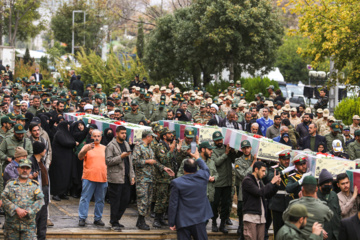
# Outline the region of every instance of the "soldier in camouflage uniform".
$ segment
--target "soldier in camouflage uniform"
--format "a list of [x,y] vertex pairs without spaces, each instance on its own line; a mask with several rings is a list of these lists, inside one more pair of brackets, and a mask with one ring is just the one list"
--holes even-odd
[[179,102],[177,97],[175,96],[171,98],[172,101],[173,102],[168,105],[168,110],[170,110],[170,109],[175,113],[179,106],[178,102],[179,104]]
[[350,160],[354,160],[360,158],[360,130],[355,130],[354,134],[355,136],[355,141],[352,142],[348,144],[348,150],[349,158]]
[[147,118],[146,120],[145,115],[138,110],[139,105],[138,101],[134,100],[131,103],[131,107],[132,111],[129,113],[125,114],[124,119],[127,123],[128,122],[132,123],[137,124],[141,121],[143,120],[147,121]]
[[244,239],[243,232],[243,215],[242,210],[243,202],[242,191],[241,187],[243,179],[245,178],[248,173],[252,173],[253,164],[257,161],[257,159],[256,155],[252,155],[251,152],[252,148],[250,142],[247,140],[245,140],[241,142],[241,150],[243,154],[240,158],[236,158],[235,161],[235,171],[236,179],[237,185],[236,183],[238,197],[237,212],[237,213],[239,220],[239,224],[237,232],[240,237],[240,239]]
[[202,102],[200,105],[200,112],[193,117],[194,122],[196,123],[207,124],[211,118],[211,114],[207,113],[207,111],[205,103]]
[[199,109],[194,105],[195,97],[191,97],[189,103],[188,101],[188,105],[187,109],[191,114],[193,117]]
[[102,102],[104,101],[104,97],[99,94],[95,94],[95,103],[94,101],[93,105],[99,108],[99,112],[102,114],[106,112],[106,105]]
[[150,144],[156,135],[151,131],[145,130],[142,134],[142,142],[134,147],[134,151],[133,158],[135,170],[136,189],[138,210],[139,216],[136,225],[139,229],[146,230],[150,230],[150,228],[145,221],[145,217],[149,210],[153,192],[154,168],[155,167],[162,170],[167,172],[170,176],[174,176],[174,172],[170,168],[166,167],[155,160],[155,155],[153,151],[150,146]]
[[[157,175],[156,184],[156,201],[154,210],[155,212],[155,218],[153,226],[159,228],[167,225],[163,220],[163,215],[167,212],[169,201],[170,187],[170,183],[172,179],[169,175],[158,169],[156,169],[156,177]],[[172,132],[167,128],[163,128],[159,135],[161,139],[156,149],[155,154],[156,160],[163,165],[171,169],[176,172],[176,162],[175,158],[176,150],[176,142],[173,138]]]
[[140,112],[142,112],[145,116],[146,119],[151,119],[151,118],[156,110],[154,102],[151,101],[151,97],[149,93],[146,93],[144,97],[145,98],[143,102],[141,104],[140,102],[139,108]]
[[154,113],[152,115],[150,119],[151,123],[153,121],[157,121],[166,119],[167,115],[167,108],[165,104],[165,101],[161,100],[159,106],[157,107],[155,107]]
[[177,166],[179,166],[181,165],[183,160],[189,156],[187,150],[186,146],[190,146],[191,142],[194,140],[195,136],[195,132],[193,128],[189,127],[186,127],[184,133],[184,139],[180,140],[178,145],[177,148],[177,152],[176,156]]
[[36,240],[36,214],[44,204],[44,196],[39,187],[39,183],[37,181],[29,179],[32,163],[28,158],[20,161],[18,170],[19,174],[19,178],[8,181],[3,192],[2,191],[1,197],[6,216],[4,227],[4,235],[5,239],[22,239],[27,240],[31,239]]

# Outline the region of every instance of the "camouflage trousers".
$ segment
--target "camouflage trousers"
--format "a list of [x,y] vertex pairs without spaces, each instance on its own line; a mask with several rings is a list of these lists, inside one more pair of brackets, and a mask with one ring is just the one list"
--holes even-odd
[[144,216],[148,215],[151,204],[152,197],[153,193],[153,183],[151,182],[141,182],[141,181],[136,183],[137,204],[139,215]]
[[160,214],[167,213],[168,209],[169,199],[170,188],[170,184],[164,183],[157,183],[156,185],[157,195],[154,212]]
[[157,185],[155,181],[153,184],[153,193],[151,202],[154,203],[156,202],[157,196]]
[[[24,227],[24,225],[14,224],[7,224],[5,220],[4,233],[4,239],[7,240],[15,240],[13,239],[20,240],[35,240],[37,239],[36,234],[36,225]],[[21,225],[23,228],[24,229],[21,229]]]

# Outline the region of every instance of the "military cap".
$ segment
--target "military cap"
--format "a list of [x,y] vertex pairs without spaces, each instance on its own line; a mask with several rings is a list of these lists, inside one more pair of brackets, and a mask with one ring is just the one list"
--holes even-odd
[[145,89],[143,88],[140,89],[140,94],[145,94]]
[[166,105],[164,100],[161,100],[160,102],[160,106],[165,106]]
[[288,214],[293,217],[312,217],[315,215],[308,213],[306,206],[301,204],[294,204],[290,206]]
[[49,84],[48,87],[49,88],[53,88],[55,86],[53,84]]
[[22,96],[18,94],[14,96],[14,99],[22,99]]
[[200,88],[198,87],[194,87],[194,92],[196,90],[200,90]]
[[234,109],[238,108],[238,105],[235,103],[234,102],[231,106],[232,109]]
[[149,130],[144,130],[142,133],[142,138],[146,138],[144,137],[150,136],[157,137],[157,136],[153,131]]
[[181,97],[179,99],[180,103],[181,102],[185,101],[185,98]]
[[133,100],[131,103],[131,105],[139,105],[139,104],[137,100]]
[[60,93],[60,96],[67,96],[67,95],[64,91]]
[[359,115],[354,115],[352,119],[355,120],[360,120],[360,119]]
[[247,140],[245,140],[241,142],[241,148],[247,147],[251,147],[251,145],[249,141]]
[[107,101],[107,106],[111,106],[114,107],[116,105],[114,103],[109,101],[108,103]]
[[195,101],[195,97],[191,97],[190,100],[191,101]]
[[29,159],[25,158],[27,159],[21,159],[19,163],[19,166],[20,168],[25,166],[31,168],[32,164],[32,163]]
[[14,84],[13,87],[15,89],[19,89],[19,88],[18,84]]
[[175,96],[170,99],[172,100],[176,100],[177,102],[178,98]]
[[214,141],[216,141],[225,138],[221,135],[223,134],[219,131],[215,131],[217,132],[214,132],[212,136],[213,140]]
[[76,96],[77,95],[77,91],[76,90],[72,90],[71,92],[71,96],[72,95]]
[[47,92],[43,92],[41,95],[41,97],[44,96],[50,96],[50,93]]
[[307,162],[308,158],[307,156],[302,154],[299,154],[297,155],[293,158],[292,163],[294,163],[296,165],[300,165]]
[[[76,96],[75,98],[77,102],[80,102],[82,98],[80,97],[82,96]],[[49,100],[50,100],[50,99],[49,98]]]
[[97,84],[96,87],[98,89],[102,89],[102,85],[101,84]]
[[266,90],[270,89],[274,90],[274,86],[272,85],[271,85],[265,89],[268,89]]
[[26,131],[23,126],[22,124],[15,124],[14,128],[14,132],[18,134],[25,133],[26,133]]
[[13,106],[21,106],[21,105],[19,100],[14,100],[13,102]]
[[165,127],[164,128],[160,130],[160,135],[162,136],[168,133],[173,133],[168,129],[170,128]]
[[165,95],[161,95],[160,100],[166,100],[166,96]]
[[126,112],[130,112],[131,110],[132,109],[128,106],[124,108],[125,113]]
[[202,142],[199,146],[199,149],[205,148],[210,149],[215,149],[215,147],[211,145],[210,144],[208,141],[204,141],[206,142]]
[[124,107],[125,106],[129,106],[129,103],[127,102],[122,102],[122,106]]
[[332,123],[331,126],[332,130],[334,130],[336,132],[341,132],[340,125],[337,123]]
[[360,136],[360,129],[356,130],[355,129],[354,135],[356,136]]
[[31,86],[33,87],[30,87],[30,91],[38,91],[38,90],[35,86]]
[[57,92],[57,88],[55,86],[52,90],[52,93],[56,94]]
[[64,80],[62,78],[58,78],[58,83],[64,83]]
[[95,100],[96,98],[99,99],[103,99],[103,98],[100,94],[96,93],[98,94],[95,94]]
[[15,123],[15,121],[12,121],[9,116],[4,116],[2,117],[1,118],[1,123]]
[[343,128],[343,130],[348,130],[349,132],[350,128],[349,125],[345,125]]
[[150,94],[148,93],[146,93],[145,96],[146,100],[147,99],[151,98]]
[[190,138],[194,138],[195,137],[195,133],[194,129],[190,128],[185,128],[185,132],[184,133],[185,137]]
[[303,181],[302,184],[303,185],[317,185],[317,183],[316,178],[310,175],[308,176],[306,176]]
[[218,89],[218,90],[219,95],[222,91],[221,89]]
[[26,115],[21,114],[16,116],[16,120],[26,120],[28,119],[24,116]]
[[241,82],[242,81],[238,80],[237,79],[236,84],[241,84]]
[[14,113],[9,113],[5,116],[7,116],[11,119],[15,119],[16,117]]
[[230,84],[234,84],[234,80],[230,80],[229,82]]
[[279,158],[284,159],[290,159],[291,155],[291,151],[288,150],[284,150],[279,153]]
[[58,99],[58,97],[54,95],[55,96],[51,96],[51,100],[53,100],[53,101]]
[[51,99],[49,98],[45,98],[43,101],[44,104],[50,104],[51,103]]

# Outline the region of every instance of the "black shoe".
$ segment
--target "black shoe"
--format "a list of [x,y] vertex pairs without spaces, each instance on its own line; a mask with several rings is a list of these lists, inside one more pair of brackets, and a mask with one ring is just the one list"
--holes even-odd
[[219,231],[225,233],[223,234],[228,234],[228,231],[226,227],[225,222],[224,220],[221,220],[221,225],[220,223]]
[[151,218],[155,218],[155,212],[151,212],[150,215]]
[[213,220],[212,223],[212,232],[218,232],[219,230],[217,226],[217,224],[215,220]]
[[153,227],[157,228],[161,228],[161,226],[162,226],[160,222],[160,218],[161,214],[156,213],[156,215],[153,223]]
[[111,229],[115,231],[119,231],[120,232],[121,231],[120,224],[113,224],[111,228]]
[[64,194],[59,196],[61,200],[62,199],[67,200],[70,198],[66,195]]
[[118,225],[123,228],[125,227],[125,226],[121,224]]
[[150,230],[150,229],[149,225],[146,224],[144,216],[139,216],[138,220],[138,224],[137,227],[142,230]]
[[79,222],[79,224],[77,224],[81,227],[84,227],[86,224],[86,220],[84,219],[80,219]]
[[110,204],[110,199],[105,199],[105,202],[109,204]]
[[166,212],[163,216],[164,219],[167,220],[168,220],[168,214]]
[[94,221],[94,225],[101,226],[105,226],[105,223],[100,219],[101,220]]
[[76,199],[80,198],[80,196],[76,194],[73,194],[72,197],[74,198],[78,198]]
[[140,226],[139,225],[140,216],[139,215],[136,223],[136,227]]
[[57,195],[53,195],[52,199],[56,201],[61,201],[60,197]]
[[225,222],[226,225],[233,225],[232,221],[231,221],[229,217]]
[[163,220],[165,219],[160,218],[159,220],[161,225],[164,226],[168,226],[168,224]]

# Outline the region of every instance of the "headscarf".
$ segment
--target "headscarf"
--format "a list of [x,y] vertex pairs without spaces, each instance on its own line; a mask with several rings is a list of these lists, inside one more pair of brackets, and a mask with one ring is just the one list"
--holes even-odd
[[43,114],[40,116],[41,124],[41,128],[45,131],[46,131],[47,134],[50,135],[50,127],[48,121],[49,121],[49,117],[47,115]]
[[[80,120],[71,124],[71,126],[70,131],[75,140],[76,141],[80,143],[85,139],[88,133],[88,129],[85,124],[82,120]],[[80,123],[84,125],[84,130],[80,131],[79,126]]]
[[25,119],[26,117],[25,124],[24,128],[27,130],[28,130],[30,123],[32,120],[34,116],[32,113],[29,112],[25,113]]
[[55,141],[55,140],[61,145],[65,147],[74,147],[75,145],[75,140],[73,136],[71,134],[68,128],[68,122],[66,121],[61,121],[57,127],[57,130],[54,137],[54,143]]
[[[281,136],[281,138],[279,142],[285,145],[287,145],[292,147],[292,144],[288,133],[283,133]],[[284,139],[284,137],[287,137],[289,139],[287,143]]]
[[[186,115],[184,110],[180,108],[178,109],[177,110],[175,114],[175,118],[176,118],[180,121],[189,121],[188,117]],[[181,113],[180,117],[177,116],[178,113]]]
[[101,141],[101,145],[102,144],[106,146],[114,137],[114,131],[110,128],[106,128],[104,131],[103,136]]

